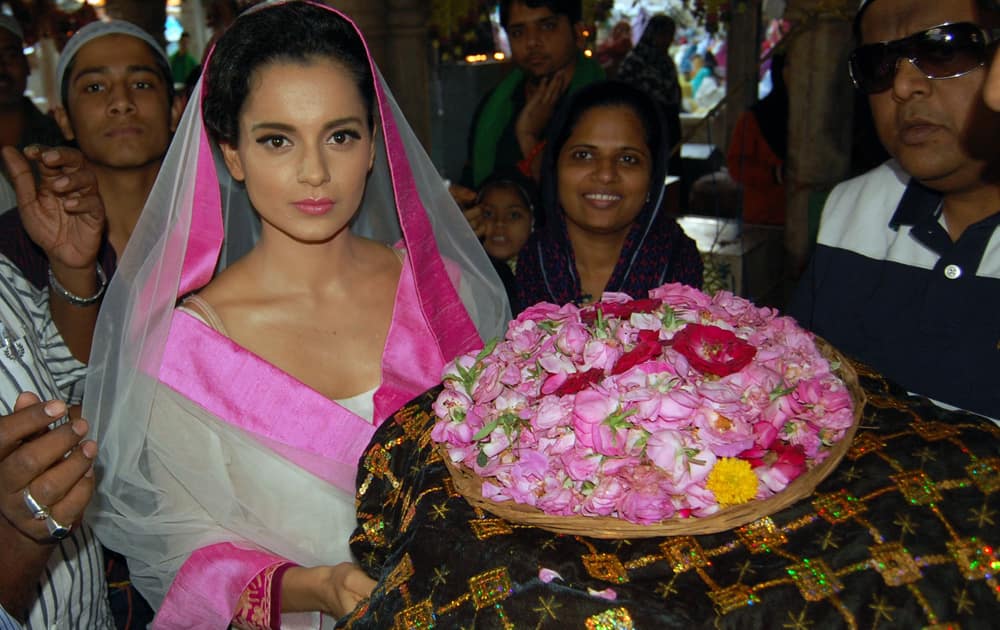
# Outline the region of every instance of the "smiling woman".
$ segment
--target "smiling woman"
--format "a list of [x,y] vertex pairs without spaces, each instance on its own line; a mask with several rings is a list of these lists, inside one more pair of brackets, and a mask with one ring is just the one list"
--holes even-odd
[[523,308],[541,301],[557,303],[595,301],[606,291],[623,292],[637,298],[645,297],[648,290],[672,281],[701,286],[702,264],[695,244],[663,207],[667,154],[672,143],[659,110],[648,95],[624,83],[602,82],[582,88],[558,115],[543,158],[542,203],[546,219],[544,227],[534,233],[520,254],[517,270],[518,303]]

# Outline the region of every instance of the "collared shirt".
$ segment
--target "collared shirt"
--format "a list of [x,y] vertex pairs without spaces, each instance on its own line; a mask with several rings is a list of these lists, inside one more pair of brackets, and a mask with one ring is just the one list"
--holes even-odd
[[[11,262],[0,255],[0,387],[0,413],[9,414],[19,392],[34,391],[42,400],[63,399],[70,403],[80,402],[86,366],[75,360],[63,341],[50,315],[47,290],[38,290],[27,282]],[[0,630],[53,628],[114,629],[107,601],[103,562],[100,545],[86,524],[74,527],[68,537],[55,546],[38,587],[36,601],[23,627],[0,607]]]
[[866,174],[835,187],[823,211],[816,251],[789,310],[797,319],[849,355],[862,360],[910,390],[936,400],[993,418],[1000,418],[1000,228],[1000,210],[967,228],[957,241],[952,241],[941,219],[942,195],[913,180],[892,160]]

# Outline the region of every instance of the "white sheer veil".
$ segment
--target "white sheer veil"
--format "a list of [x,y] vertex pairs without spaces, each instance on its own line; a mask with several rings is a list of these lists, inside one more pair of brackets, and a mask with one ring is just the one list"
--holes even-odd
[[[185,111],[139,221],[105,297],[95,332],[83,408],[100,449],[97,461],[98,491],[87,514],[103,544],[128,556],[134,581],[154,607],[158,607],[175,573],[194,549],[219,541],[245,541],[303,564],[326,564],[347,559],[347,541],[323,541],[331,521],[353,528],[353,498],[275,455],[268,444],[214,418],[186,399],[167,402],[178,407],[178,420],[170,440],[191,446],[178,457],[161,458],[155,445],[158,429],[150,424],[154,405],[163,405],[164,391],[157,378],[178,298],[202,287],[218,271],[250,250],[259,234],[259,225],[242,184],[232,179],[205,133],[200,109],[202,85],[200,81]],[[481,247],[372,62],[377,94],[377,156],[358,215],[351,227],[354,233],[391,244],[402,240],[413,261],[432,260],[435,243],[466,313],[483,341],[502,335],[510,315],[504,288]],[[234,500],[233,487],[244,474],[260,487],[260,504]],[[163,476],[191,492],[189,499],[180,502],[163,492]],[[429,220],[434,242],[414,238],[413,224]],[[325,492],[323,500],[292,502],[289,493]],[[420,303],[438,306],[442,297],[423,294]],[[421,203],[402,197],[415,189]],[[264,10],[284,2],[269,2],[251,10]],[[218,251],[218,258],[197,253]],[[467,339],[457,345],[481,342]]]

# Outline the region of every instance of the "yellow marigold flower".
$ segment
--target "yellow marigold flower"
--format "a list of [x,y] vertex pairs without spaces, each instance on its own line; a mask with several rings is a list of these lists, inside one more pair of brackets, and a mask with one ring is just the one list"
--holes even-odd
[[721,507],[741,504],[749,501],[757,495],[758,479],[747,461],[735,458],[719,458],[707,478],[706,486],[715,496]]

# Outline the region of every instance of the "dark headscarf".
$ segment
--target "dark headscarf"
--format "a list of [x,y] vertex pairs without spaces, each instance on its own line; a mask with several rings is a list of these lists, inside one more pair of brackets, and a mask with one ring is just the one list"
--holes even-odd
[[787,152],[788,122],[789,118],[788,91],[783,76],[786,57],[784,52],[772,55],[770,74],[771,74],[772,88],[769,94],[750,108],[757,120],[758,125],[763,137],[772,151],[780,160],[785,161]]
[[702,263],[694,241],[687,236],[665,209],[665,180],[670,147],[673,139],[668,137],[662,113],[650,96],[624,82],[604,81],[582,88],[556,115],[542,160],[541,200],[545,217],[544,225],[533,233],[519,256],[517,271],[518,302],[521,309],[541,301],[557,303],[579,302],[584,299],[563,212],[559,202],[557,164],[560,151],[584,112],[596,107],[629,106],[645,124],[648,145],[652,153],[651,187],[648,200],[638,215],[624,242],[618,261],[605,290],[626,293],[637,298],[646,297],[648,291],[666,282],[677,281],[700,287],[702,280]]

